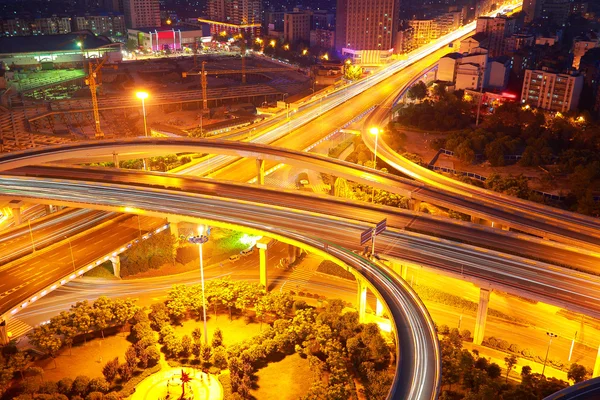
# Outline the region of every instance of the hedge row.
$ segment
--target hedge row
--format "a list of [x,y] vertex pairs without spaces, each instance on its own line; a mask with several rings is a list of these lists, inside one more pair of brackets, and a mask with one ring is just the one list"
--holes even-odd
[[345,279],[351,280],[355,280],[354,275],[337,264],[333,262],[328,260],[323,260],[317,268],[317,272],[319,272],[339,277]]

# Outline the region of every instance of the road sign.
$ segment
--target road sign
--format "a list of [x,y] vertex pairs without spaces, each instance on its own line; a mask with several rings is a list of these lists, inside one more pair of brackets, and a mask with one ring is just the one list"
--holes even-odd
[[378,235],[383,232],[386,228],[387,223],[387,219],[385,219],[377,223],[377,224],[375,228],[375,235]]
[[373,228],[368,228],[368,229],[362,232],[361,235],[361,240],[360,244],[363,245],[369,241],[371,240],[374,231]]

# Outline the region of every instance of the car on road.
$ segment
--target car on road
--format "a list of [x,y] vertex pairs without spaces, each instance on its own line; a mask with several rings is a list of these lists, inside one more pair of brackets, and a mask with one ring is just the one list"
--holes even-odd
[[251,247],[241,251],[240,254],[242,256],[247,256],[253,254],[255,250],[255,246],[253,246]]
[[307,187],[310,184],[308,174],[305,172],[303,172],[299,174],[296,179],[296,186],[299,188]]
[[240,259],[241,258],[239,254],[235,254],[231,256],[230,255],[229,260],[232,262],[234,262]]

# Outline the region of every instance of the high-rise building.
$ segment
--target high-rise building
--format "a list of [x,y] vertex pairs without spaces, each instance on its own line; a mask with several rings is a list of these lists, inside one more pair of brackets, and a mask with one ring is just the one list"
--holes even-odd
[[310,33],[311,17],[310,13],[299,11],[285,14],[284,17],[284,40],[289,43],[294,44],[302,42],[308,44],[310,41]]
[[495,17],[478,17],[476,25],[476,33],[485,33],[488,37],[488,48],[490,57],[497,57],[504,54],[505,46],[505,39],[515,33],[516,29],[516,19],[502,15]]
[[337,0],[336,37],[336,50],[344,55],[354,58],[356,62],[365,63],[381,63],[390,57],[394,49],[399,20],[399,0]]
[[572,53],[573,51],[573,68],[578,69],[579,67],[580,61],[587,51],[600,46],[600,40],[594,32],[590,32],[585,36],[578,37],[574,39]]
[[87,29],[99,35],[116,36],[126,35],[127,33],[124,16],[120,14],[114,14],[111,13],[103,15],[91,15],[77,16],[72,19],[73,27],[72,25],[74,31],[78,31]]
[[543,0],[524,0],[523,5],[523,10],[525,13],[525,22],[528,23],[532,21],[541,17],[542,8]]
[[154,27],[158,27],[161,25],[160,14],[159,0],[123,0],[124,12],[126,24],[128,28]]
[[526,70],[523,85],[521,99],[522,104],[529,104],[529,105],[551,111],[568,112],[566,111],[575,110],[578,106],[583,84],[583,76],[576,74],[565,74],[555,73],[544,70]]
[[571,8],[570,0],[545,0],[542,5],[541,16],[545,22],[555,24],[559,26],[565,26],[569,16]]
[[67,17],[58,17],[55,16],[47,18],[36,18],[32,26],[32,30],[33,34],[49,35],[60,34],[65,34],[71,32],[71,18]]
[[417,19],[419,20],[411,20],[408,22],[409,26],[413,31],[412,35],[413,39],[414,47],[418,48],[430,42],[436,38],[435,34],[434,23],[432,19],[423,20]]
[[208,15],[210,20],[237,25],[261,23],[261,0],[208,0]]

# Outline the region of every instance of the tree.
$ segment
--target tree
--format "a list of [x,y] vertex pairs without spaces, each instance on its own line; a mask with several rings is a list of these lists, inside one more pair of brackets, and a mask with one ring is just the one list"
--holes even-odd
[[118,369],[119,365],[118,357],[116,357],[112,360],[107,362],[104,366],[102,370],[102,372],[107,382],[113,382],[115,379],[118,373]]
[[62,346],[62,342],[59,337],[56,336],[49,325],[43,325],[34,329],[32,332],[28,334],[29,339],[31,344],[37,347],[53,359],[55,367],[56,369],[56,359],[57,353]]
[[508,378],[510,373],[517,362],[517,359],[515,355],[511,355],[504,358],[505,364],[507,368],[506,381],[507,382],[508,382]]
[[71,392],[73,395],[77,395],[83,397],[87,394],[88,390],[88,386],[90,382],[90,378],[86,376],[82,375],[80,375],[75,378],[71,387]]
[[92,312],[92,323],[96,330],[100,330],[104,340],[104,329],[110,326],[114,318],[112,301],[106,296],[101,296],[93,303]]
[[134,346],[130,346],[126,351],[125,356],[125,361],[132,370],[136,367],[138,362],[136,350],[135,350]]
[[69,348],[69,354],[72,355],[72,346],[74,338],[77,334],[77,329],[74,325],[73,313],[64,311],[62,311],[59,315],[52,318],[50,324],[55,331],[59,334],[63,336],[63,341]]
[[29,362],[29,358],[23,351],[19,351],[10,358],[9,363],[13,370],[19,372],[21,379],[25,379],[23,373],[27,366]]
[[407,94],[409,99],[414,100],[420,100],[424,99],[427,95],[427,88],[424,82],[423,81],[419,81],[419,82],[415,84],[409,89]]
[[73,381],[71,378],[62,378],[57,382],[58,392],[61,394],[65,395],[69,395],[72,387]]
[[71,309],[73,318],[73,325],[77,330],[78,332],[83,334],[84,338],[84,343],[86,343],[86,339],[87,333],[90,329],[92,322],[91,316],[92,314],[92,309],[86,299],[85,301],[76,303]]
[[501,374],[501,369],[499,365],[495,363],[491,363],[488,367],[487,369],[487,373],[490,378],[494,379],[498,378]]
[[184,335],[182,338],[181,343],[181,347],[182,349],[181,354],[184,358],[188,358],[191,355],[192,351],[193,344],[191,339],[189,335]]
[[577,383],[581,382],[587,379],[588,373],[587,369],[582,365],[576,363],[572,363],[570,367],[567,374],[567,378]]
[[132,377],[133,371],[127,363],[126,362],[119,365],[118,369],[118,373],[121,378],[123,382],[127,382]]
[[160,353],[156,346],[151,346],[146,349],[148,356],[148,367],[152,367],[156,365],[157,365],[160,360]]
[[107,393],[110,388],[110,386],[108,382],[103,378],[95,378],[91,379],[88,385],[88,392],[96,392]]
[[138,45],[137,41],[133,39],[129,39],[127,42],[125,48],[126,46],[127,51],[132,52],[137,49],[138,49]]
[[351,64],[349,65],[346,64],[344,68],[344,76],[347,80],[354,81],[355,81],[361,78],[363,73],[362,68],[360,65]]
[[214,348],[221,346],[222,346],[223,340],[223,336],[222,331],[218,328],[216,328],[213,334],[212,340],[211,342],[211,346]]
[[202,330],[198,327],[196,327],[192,332],[192,334],[191,335],[193,340],[196,345],[200,344],[202,335]]
[[130,299],[121,300],[123,299],[114,299],[112,306],[112,311],[115,325],[120,325],[124,328],[127,322],[132,319],[138,311],[144,312],[138,309],[140,308],[134,303],[134,301]]
[[156,303],[151,305],[151,311],[148,317],[152,323],[151,325],[154,330],[160,331],[164,325],[170,324],[169,310],[164,303]]

